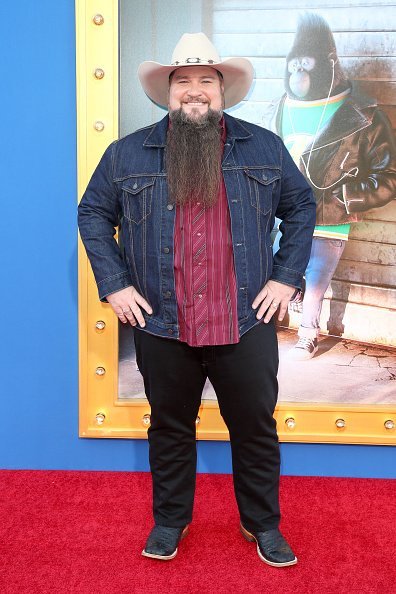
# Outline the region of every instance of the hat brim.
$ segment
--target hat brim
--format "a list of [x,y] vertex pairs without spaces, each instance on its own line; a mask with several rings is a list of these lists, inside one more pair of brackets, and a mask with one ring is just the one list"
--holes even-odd
[[[239,103],[247,94],[252,84],[254,73],[253,67],[249,60],[242,58],[230,58],[218,63],[208,64],[189,64],[185,66],[207,66],[216,69],[222,74],[224,82],[224,92],[225,108],[229,108]],[[168,103],[169,77],[172,71],[184,66],[165,65],[151,61],[141,63],[138,69],[138,76],[144,91],[151,100],[163,107],[167,107]]]

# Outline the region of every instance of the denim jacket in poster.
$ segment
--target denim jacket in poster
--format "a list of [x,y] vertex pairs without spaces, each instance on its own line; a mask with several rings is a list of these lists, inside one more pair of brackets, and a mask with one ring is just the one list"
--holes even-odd
[[[79,229],[96,279],[100,299],[106,302],[106,296],[132,284],[154,309],[151,315],[143,311],[146,322],[145,330],[153,334],[170,338],[178,338],[179,334],[174,271],[174,239],[175,207],[168,197],[164,155],[168,125],[168,115],[156,124],[137,131],[111,144],[105,152],[91,179],[79,205]],[[229,208],[237,287],[238,319],[240,336],[258,323],[251,303],[265,283],[271,279],[300,288],[309,257],[315,220],[315,202],[311,189],[299,171],[279,137],[265,129],[225,114],[227,136],[224,148],[222,168]],[[280,227],[282,234],[279,251],[273,257],[270,233],[274,225],[275,216],[282,220]],[[120,246],[115,239],[115,230],[119,226]]]

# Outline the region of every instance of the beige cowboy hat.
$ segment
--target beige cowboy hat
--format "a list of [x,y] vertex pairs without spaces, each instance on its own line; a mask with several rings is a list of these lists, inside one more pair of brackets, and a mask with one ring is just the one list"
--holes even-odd
[[167,106],[168,102],[169,76],[177,68],[185,66],[209,66],[219,71],[223,75],[224,87],[225,108],[232,107],[241,101],[247,94],[252,83],[254,71],[251,62],[244,58],[228,58],[222,62],[214,46],[204,33],[195,33],[193,34],[184,34],[179,41],[174,50],[170,66],[151,61],[145,61],[138,67],[138,76],[144,90],[150,99],[162,106]]

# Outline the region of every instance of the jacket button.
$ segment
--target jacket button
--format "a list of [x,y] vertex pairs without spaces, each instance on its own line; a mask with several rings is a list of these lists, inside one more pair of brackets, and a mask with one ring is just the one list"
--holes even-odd
[[168,331],[167,331],[169,335],[172,335],[173,334],[173,330],[172,329],[168,329]]
[[167,207],[168,210],[171,211],[174,209],[174,205],[172,204],[168,204]]
[[169,247],[165,247],[163,250],[164,253],[167,254],[170,252],[170,248]]
[[135,184],[134,182],[133,189],[137,189],[138,186],[136,182]]
[[164,297],[169,298],[170,298],[172,294],[171,291],[167,291],[165,292],[164,293]]

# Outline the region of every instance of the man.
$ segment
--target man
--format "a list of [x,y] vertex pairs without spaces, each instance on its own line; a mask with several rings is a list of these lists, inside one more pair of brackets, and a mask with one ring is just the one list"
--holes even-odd
[[[318,350],[318,337],[320,329],[320,316],[324,297],[346,245],[352,223],[362,220],[362,213],[387,204],[396,198],[396,145],[391,125],[374,100],[363,96],[346,76],[339,62],[334,39],[328,24],[321,16],[307,13],[300,18],[294,43],[286,59],[285,86],[286,94],[271,104],[262,124],[281,136],[291,154],[313,189],[317,204],[317,220],[309,263],[306,272],[306,285],[302,306],[302,320],[298,331],[299,339],[289,354],[296,360],[310,360]],[[328,322],[329,333],[333,330]]]
[[[144,556],[164,560],[173,559],[192,518],[196,468],[195,423],[206,378],[210,379],[217,394],[220,410],[230,432],[236,497],[241,517],[241,531],[246,538],[256,542],[260,559],[279,567],[295,564],[298,560],[279,531],[279,448],[273,414],[277,397],[277,344],[273,315],[277,310],[282,320],[292,295],[300,288],[310,248],[316,210],[311,191],[278,137],[261,128],[223,114],[223,108],[237,104],[246,94],[252,82],[253,68],[245,58],[221,61],[209,39],[202,33],[183,35],[174,51],[171,66],[146,61],[139,68],[139,77],[146,94],[158,104],[168,106],[169,116],[112,144],[106,151],[91,180],[79,208],[80,231],[95,274],[101,301],[108,301],[121,321],[133,325],[138,366],[143,376],[146,394],[151,406],[151,425],[148,433],[153,489],[154,526],[143,551]],[[283,237],[280,250],[273,262],[270,235],[276,213],[283,221]],[[120,223],[123,253],[114,239],[115,227]]]

